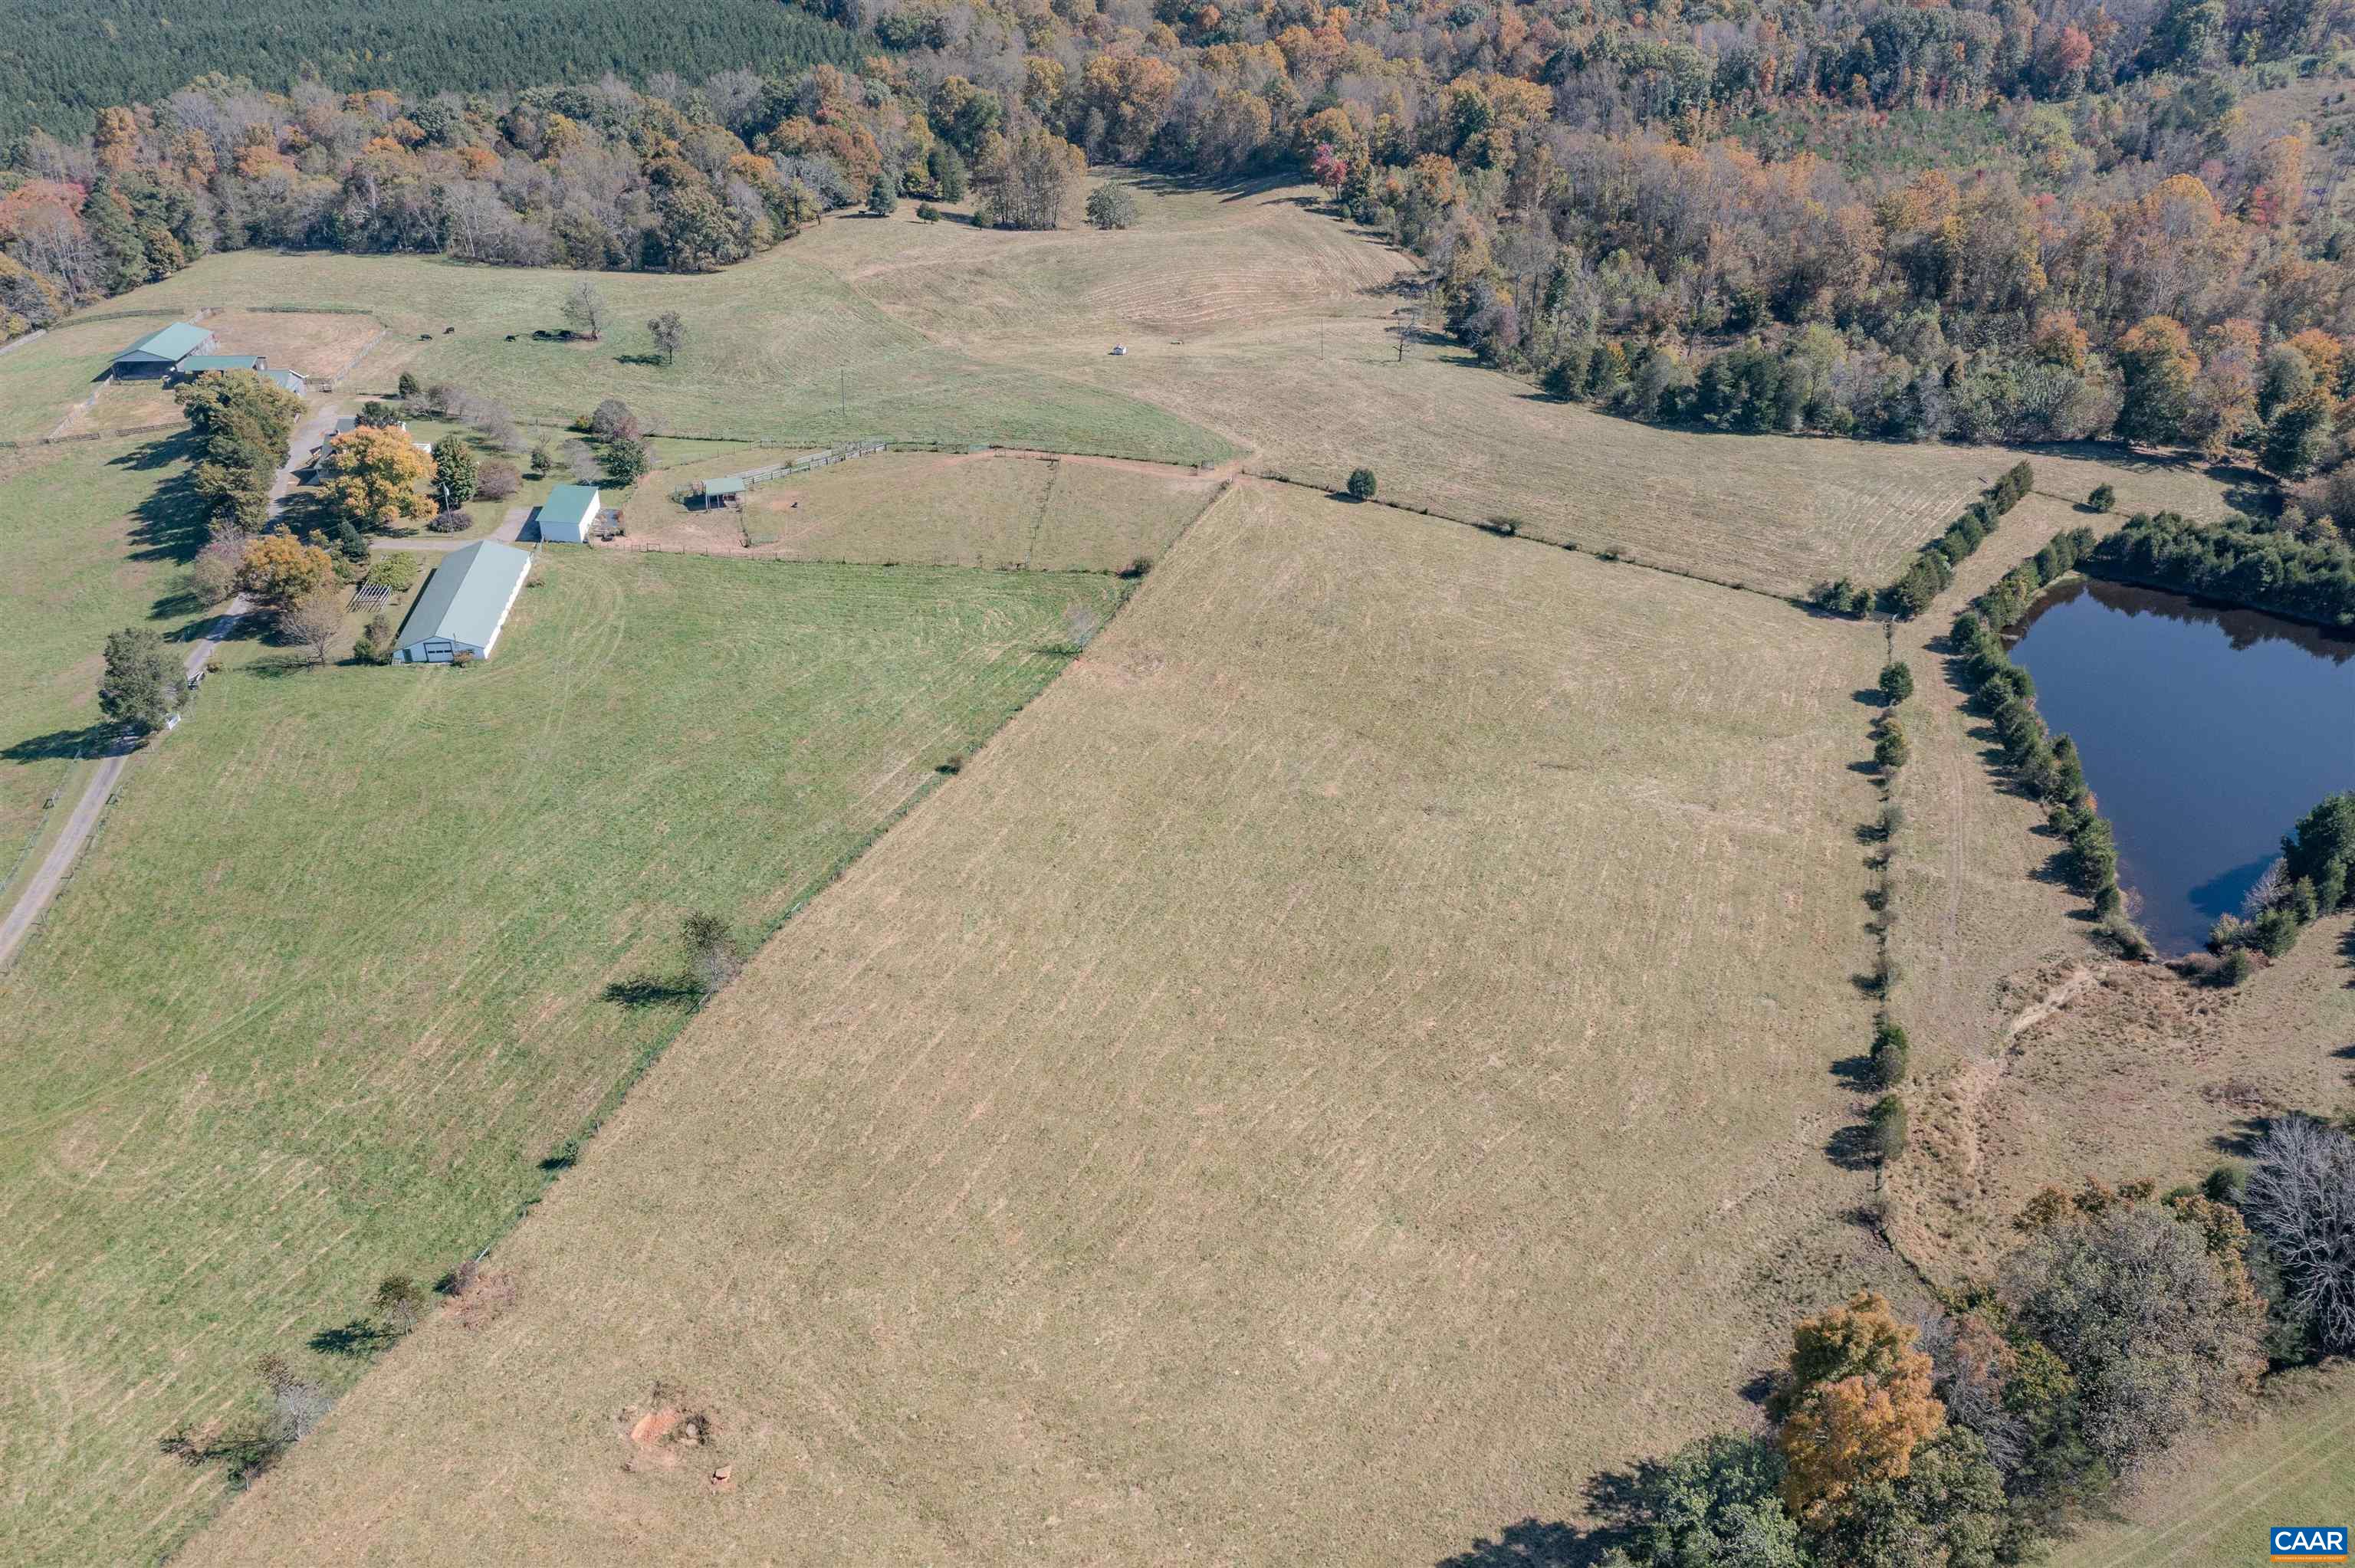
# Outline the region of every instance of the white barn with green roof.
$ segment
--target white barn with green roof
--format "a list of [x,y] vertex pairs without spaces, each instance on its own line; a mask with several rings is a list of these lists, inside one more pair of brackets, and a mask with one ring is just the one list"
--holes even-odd
[[193,355],[210,355],[216,345],[215,334],[199,326],[185,323],[175,323],[149,334],[117,355],[112,362],[112,374],[118,376],[166,376]]
[[586,543],[599,514],[601,500],[600,490],[593,485],[566,484],[556,487],[541,505],[538,514],[539,535],[544,541]]
[[410,610],[396,638],[394,659],[408,662],[450,662],[460,652],[479,659],[489,657],[532,563],[528,553],[495,541],[485,539],[445,555]]

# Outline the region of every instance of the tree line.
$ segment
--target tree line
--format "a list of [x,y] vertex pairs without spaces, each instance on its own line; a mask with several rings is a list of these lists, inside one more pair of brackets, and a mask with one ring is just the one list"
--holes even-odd
[[1840,614],[1861,614],[1868,607],[1909,619],[1920,614],[1952,580],[1954,567],[1969,556],[2034,484],[2033,465],[2024,460],[2011,466],[1980,499],[1974,501],[1937,539],[1923,546],[1898,578],[1872,595],[1846,577],[1817,585],[1810,598],[1818,607]]
[[2355,550],[2329,530],[2296,531],[2277,522],[2233,514],[2212,525],[2200,525],[2173,512],[2135,515],[2091,553],[2083,564],[2089,573],[2242,605],[2344,631],[2355,631]]

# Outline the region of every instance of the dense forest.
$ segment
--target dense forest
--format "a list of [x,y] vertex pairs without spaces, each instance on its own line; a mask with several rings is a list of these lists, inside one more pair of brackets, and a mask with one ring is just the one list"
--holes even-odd
[[101,108],[162,100],[199,74],[213,72],[282,91],[308,79],[336,90],[383,89],[417,94],[506,89],[555,80],[592,81],[610,70],[643,80],[662,71],[701,76],[743,65],[783,75],[814,63],[855,64],[864,47],[847,29],[770,0],[717,0],[691,6],[644,5],[625,0],[487,0],[461,7],[435,0],[372,0],[367,5],[287,5],[259,0],[6,0],[0,4],[0,142],[37,126],[58,136],[86,136]]
[[[2350,142],[2292,113],[2251,113],[2249,93],[2286,88],[2325,121],[2354,78],[2349,0],[2045,0],[1900,7],[1840,0],[1397,4],[1166,0],[833,0],[805,20],[853,43],[858,64],[796,66],[748,39],[729,68],[693,82],[656,73],[667,17],[621,76],[516,90],[346,92],[306,78],[278,90],[224,78],[97,112],[89,139],[19,136],[0,205],[0,325],[14,331],[209,250],[259,243],[446,252],[484,261],[700,270],[751,255],[827,207],[900,196],[954,200],[976,186],[979,220],[1027,227],[1074,217],[1069,188],[1085,164],[1141,165],[1210,179],[1287,174],[1324,185],[1337,211],[1429,260],[1433,318],[1492,364],[1630,417],[1747,430],[1817,430],[1901,440],[2121,440],[2250,463],[2308,486],[2301,517],[2355,520],[2355,485],[2329,483],[2355,418],[2355,294],[2349,290]],[[214,61],[157,26],[123,33],[141,71]],[[466,88],[504,69],[544,81],[567,56],[519,44],[528,61],[470,61],[435,84]]]

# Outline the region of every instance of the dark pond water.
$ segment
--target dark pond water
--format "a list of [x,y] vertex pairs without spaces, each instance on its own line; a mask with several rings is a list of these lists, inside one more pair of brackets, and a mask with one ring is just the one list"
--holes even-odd
[[2355,643],[2258,612],[2213,607],[2179,595],[2081,579],[2046,595],[2027,615],[2011,654],[2035,679],[2038,706],[2052,729],[2074,736],[2091,789],[2116,831],[2122,885],[2139,899],[2138,919],[2163,953],[2197,948],[2218,915],[2240,910],[2244,895],[2277,853],[2280,836],[2327,793],[2355,787]]

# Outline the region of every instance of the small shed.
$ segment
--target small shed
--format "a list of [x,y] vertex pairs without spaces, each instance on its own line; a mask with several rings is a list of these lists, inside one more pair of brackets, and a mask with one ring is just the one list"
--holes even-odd
[[450,662],[461,651],[479,659],[490,657],[502,628],[532,564],[529,553],[496,541],[482,540],[444,556],[410,611],[396,639],[394,658],[406,662]]
[[267,379],[299,397],[307,394],[307,379],[299,373],[288,370],[272,369],[265,368],[260,373]]
[[567,484],[555,488],[538,510],[539,536],[548,542],[586,543],[600,509],[601,494],[596,485]]
[[192,355],[209,355],[216,345],[215,334],[199,326],[185,323],[176,323],[151,333],[118,354],[112,363],[112,373],[117,376],[165,376],[169,374]]
[[723,506],[740,498],[750,487],[742,475],[731,475],[704,482],[701,490],[701,504],[706,507]]

